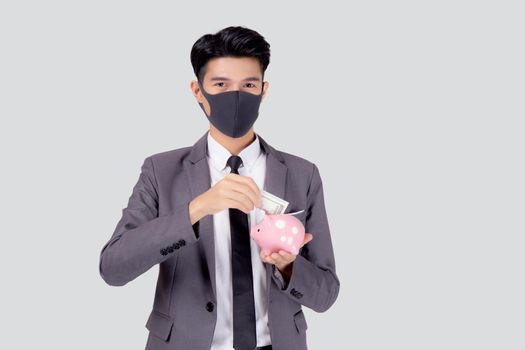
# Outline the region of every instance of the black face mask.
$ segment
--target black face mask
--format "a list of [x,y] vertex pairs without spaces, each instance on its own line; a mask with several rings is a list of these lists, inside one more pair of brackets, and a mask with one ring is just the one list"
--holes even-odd
[[[231,137],[237,138],[246,134],[254,124],[258,116],[260,103],[262,98],[262,88],[260,94],[256,95],[246,92],[237,90],[233,91],[228,91],[216,94],[208,94],[204,89],[201,83],[199,82],[200,89],[210,105],[211,111],[211,115],[207,116],[212,124],[223,133]],[[206,114],[203,104],[198,103],[204,112]]]

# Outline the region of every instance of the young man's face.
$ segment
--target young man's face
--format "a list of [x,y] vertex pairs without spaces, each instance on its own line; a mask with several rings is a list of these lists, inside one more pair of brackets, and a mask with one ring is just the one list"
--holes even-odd
[[[210,94],[215,94],[228,91],[239,90],[257,95],[261,94],[261,88],[263,87],[262,94],[263,100],[269,84],[266,80],[263,86],[262,81],[262,74],[259,62],[256,58],[248,57],[220,57],[209,60],[206,66],[206,72],[203,78],[202,84],[205,91]],[[206,99],[201,92],[196,80],[191,82],[191,89],[198,102],[203,103],[206,113],[210,116],[210,106]]]

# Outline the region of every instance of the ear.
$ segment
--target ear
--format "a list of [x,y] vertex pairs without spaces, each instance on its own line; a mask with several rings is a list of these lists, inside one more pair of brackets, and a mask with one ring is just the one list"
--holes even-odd
[[190,83],[190,89],[192,93],[195,97],[199,103],[203,103],[204,98],[200,88],[197,80],[192,80]]

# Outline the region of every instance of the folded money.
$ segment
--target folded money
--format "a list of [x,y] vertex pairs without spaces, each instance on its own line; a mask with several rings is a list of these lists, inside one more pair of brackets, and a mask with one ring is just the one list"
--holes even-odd
[[262,209],[268,214],[283,214],[288,206],[289,202],[286,201],[262,189]]

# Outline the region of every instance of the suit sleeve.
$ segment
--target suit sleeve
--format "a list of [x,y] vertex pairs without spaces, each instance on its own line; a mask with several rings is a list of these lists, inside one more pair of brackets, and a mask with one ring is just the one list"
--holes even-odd
[[151,156],[144,160],[138,180],[133,189],[126,206],[122,211],[122,215],[110,239],[103,247],[100,253],[99,270],[101,276],[108,285],[121,286],[131,281],[148,270],[154,265],[160,263],[176,254],[186,247],[198,241],[198,222],[192,226],[189,215],[189,201],[177,205],[169,214],[158,217],[158,195],[153,162]]
[[280,287],[282,292],[295,301],[317,312],[323,312],[329,309],[335,301],[339,293],[340,283],[336,271],[335,261],[330,232],[324,201],[323,186],[319,171],[314,163],[308,194],[308,207],[305,226],[306,232],[313,234],[313,239],[301,248],[292,266],[292,273],[287,285],[285,283],[277,268],[273,266],[272,280]]

